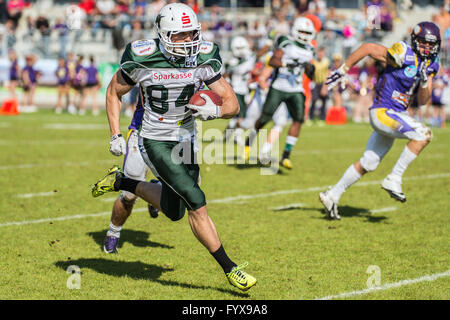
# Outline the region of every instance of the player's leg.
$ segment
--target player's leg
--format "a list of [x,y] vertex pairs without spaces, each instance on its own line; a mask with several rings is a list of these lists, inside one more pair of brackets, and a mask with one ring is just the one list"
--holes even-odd
[[291,170],[293,167],[292,163],[289,158],[292,150],[298,140],[302,125],[304,121],[305,111],[305,97],[303,93],[291,93],[286,101],[286,105],[293,120],[288,132],[284,149],[283,154],[280,160],[280,165]]
[[274,126],[270,131],[266,142],[264,143],[260,152],[260,156],[261,162],[267,162],[267,160],[271,159],[271,153],[274,145],[278,140],[282,132],[288,121],[288,111],[285,103],[282,102],[275,113],[274,112],[273,118]]
[[58,85],[57,88],[57,102],[55,110],[55,113],[58,114],[62,113],[62,101],[64,93],[64,85]]
[[446,128],[446,118],[445,105],[441,105],[439,109],[441,110],[439,110],[441,122],[441,128]]
[[406,197],[402,191],[402,178],[404,173],[408,167],[417,157],[421,152],[432,140],[432,131],[420,122],[411,117],[405,112],[397,112],[392,111],[384,113],[393,120],[392,125],[400,136],[398,137],[409,139],[400,156],[389,175],[382,181],[382,188],[384,189],[395,199],[402,202],[406,202]]
[[[103,248],[106,253],[117,253],[117,247],[120,236],[120,232],[127,219],[131,213],[134,205],[138,197],[133,193],[126,191],[122,191],[120,195],[116,200],[113,207],[109,228],[106,235]],[[127,138],[127,147],[123,165],[123,173],[129,178],[140,181],[146,181],[147,168],[140,154],[138,143],[138,132],[135,130],[129,130]],[[153,211],[149,210],[152,215]]]
[[83,85],[80,89],[80,101],[78,113],[80,115],[85,115],[86,113],[86,100],[88,95],[89,89],[88,87]]
[[261,114],[255,123],[254,129],[250,134],[246,141],[245,150],[246,154],[250,153],[249,149],[260,129],[262,128],[272,119],[273,115],[282,101],[285,99],[285,93],[280,91],[273,88],[270,88],[265,101],[263,105]]
[[234,132],[235,136],[234,135],[235,142],[239,145],[243,146],[245,144],[244,135],[244,131],[240,124],[244,119],[246,115],[247,109],[247,105],[245,101],[245,95],[237,94],[236,95],[240,107],[240,111],[238,117],[236,125]]
[[[245,291],[255,284],[256,280],[252,277],[241,270],[227,255],[221,243],[215,226],[208,214],[206,207],[206,198],[198,183],[199,179],[199,168],[195,160],[195,152],[192,143],[189,141],[179,144],[175,142],[166,142],[144,139],[144,144],[147,158],[151,163],[150,168],[156,172],[163,185],[161,197],[161,209],[171,220],[176,221],[181,219],[184,215],[186,207],[188,211],[188,219],[193,233],[198,240],[213,256],[223,269],[230,283]],[[178,146],[182,147],[179,154],[182,164],[175,164],[173,157],[173,149]]]
[[331,187],[326,191],[319,194],[319,198],[325,208],[329,218],[339,220],[340,216],[338,212],[338,202],[345,191],[351,186],[361,179],[363,175],[376,169],[383,158],[392,146],[395,139],[386,135],[381,134],[374,130],[367,143],[365,152],[364,153],[360,160],[349,166],[340,179],[337,184]]

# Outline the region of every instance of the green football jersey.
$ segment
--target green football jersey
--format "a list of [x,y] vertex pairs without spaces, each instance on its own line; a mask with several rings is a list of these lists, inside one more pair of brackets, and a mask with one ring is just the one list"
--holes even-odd
[[145,111],[140,136],[150,139],[164,141],[180,141],[195,134],[195,122],[192,116],[192,112],[186,106],[193,95],[202,88],[204,83],[209,84],[219,79],[223,68],[218,46],[211,42],[202,42],[199,55],[192,57],[176,59],[165,52],[158,38],[135,41],[127,45],[121,60],[120,68],[133,82],[140,84],[142,101]]
[[311,46],[302,44],[286,36],[281,36],[276,40],[275,49],[280,48],[283,52],[282,61],[289,65],[289,64],[297,66],[293,66],[281,67],[276,69],[274,78],[271,85],[275,89],[286,92],[303,92],[303,79],[304,67],[300,64],[305,63],[310,63],[314,57],[314,48]]

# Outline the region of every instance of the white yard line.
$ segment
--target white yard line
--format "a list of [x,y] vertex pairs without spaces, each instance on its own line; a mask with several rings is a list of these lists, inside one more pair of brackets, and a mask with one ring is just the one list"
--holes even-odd
[[46,129],[68,130],[104,130],[108,128],[108,126],[104,124],[93,124],[73,123],[48,123],[43,125],[43,128]]
[[450,270],[445,271],[445,272],[422,276],[418,278],[412,279],[408,279],[393,283],[388,283],[384,285],[374,287],[361,290],[354,291],[342,293],[335,295],[331,295],[320,298],[314,300],[329,300],[349,297],[362,295],[367,294],[378,291],[382,291],[400,287],[413,284],[420,283],[425,281],[429,281],[429,282],[437,280],[437,279],[450,276]]
[[[111,215],[111,211],[106,211],[108,212],[104,212],[89,214],[81,214],[69,216],[56,217],[52,218],[48,218],[33,220],[28,220],[17,222],[9,222],[1,224],[0,223],[0,227],[11,226],[16,226],[41,223],[59,221],[63,221],[76,219],[80,219],[90,217],[95,217],[106,216]],[[138,208],[133,210],[135,212],[143,212],[149,210],[146,208]]]
[[40,164],[38,163],[24,164],[12,165],[0,166],[0,170],[24,169],[25,169],[41,167],[48,167],[69,166],[87,166],[92,164],[93,163],[102,163],[107,162],[112,163],[110,162],[114,159],[111,159],[107,160],[98,160],[90,162],[86,161],[78,162],[73,162],[51,163],[44,163]]
[[[268,197],[287,194],[300,193],[320,191],[326,190],[329,185],[314,187],[302,189],[295,189],[276,191],[270,193],[266,193],[249,195],[243,195],[213,200],[209,200],[208,203],[224,203],[237,200],[243,200]],[[407,177],[403,179],[404,181],[415,180],[421,180],[434,179],[445,178],[450,177],[450,173],[444,173],[440,174],[435,174],[431,175]],[[353,187],[360,187],[379,184],[383,181],[381,179],[376,181],[372,181],[360,182],[356,183]]]
[[[208,201],[209,204],[216,203],[225,203],[236,200],[240,201],[259,198],[268,197],[285,194],[289,194],[309,192],[320,191],[325,190],[328,186],[322,186],[320,187],[315,187],[303,189],[297,189],[276,191],[271,193],[267,193],[248,195],[244,195],[219,199],[211,200]],[[0,223],[0,227],[8,226],[13,225],[23,225],[58,220],[56,221],[62,220],[77,219],[86,217],[97,216],[105,213],[100,214],[89,214],[50,218],[17,222],[9,222],[1,224]],[[442,173],[440,174],[435,174],[429,175],[404,178],[404,180],[418,180],[437,179],[450,177],[450,173]],[[355,186],[367,186],[381,183],[381,179],[380,181],[371,181],[363,182],[355,184]],[[378,209],[379,210],[387,210],[391,211],[393,207]],[[111,198],[107,198],[109,202]],[[383,211],[377,211],[380,212],[385,212]],[[375,211],[370,211],[373,213]]]
[[367,212],[370,214],[379,213],[395,211],[399,208],[396,207],[387,207],[383,208],[370,210]]
[[23,194],[19,194],[18,193],[17,198],[29,198],[38,197],[51,196],[55,195],[56,192],[52,191],[48,192],[33,193]]

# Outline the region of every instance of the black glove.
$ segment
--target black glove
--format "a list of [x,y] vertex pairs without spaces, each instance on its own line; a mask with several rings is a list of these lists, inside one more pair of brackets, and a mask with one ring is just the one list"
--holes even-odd
[[309,79],[313,79],[315,71],[315,66],[313,64],[309,63],[304,63],[303,65],[305,72],[306,75]]

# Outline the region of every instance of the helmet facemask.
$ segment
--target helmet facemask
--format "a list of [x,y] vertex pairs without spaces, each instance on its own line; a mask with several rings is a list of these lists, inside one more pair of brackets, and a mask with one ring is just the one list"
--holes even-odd
[[185,57],[196,56],[199,52],[202,39],[201,40],[201,35],[200,26],[194,30],[188,30],[193,32],[191,41],[184,42],[182,41],[178,42],[174,42],[172,39],[173,35],[181,33],[188,32],[184,30],[182,31],[164,31],[158,32],[159,39],[160,39],[163,45],[165,50],[170,54],[179,57]]

